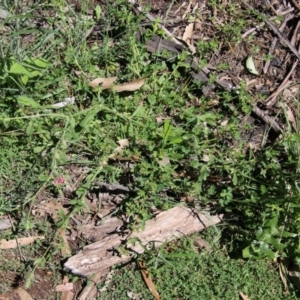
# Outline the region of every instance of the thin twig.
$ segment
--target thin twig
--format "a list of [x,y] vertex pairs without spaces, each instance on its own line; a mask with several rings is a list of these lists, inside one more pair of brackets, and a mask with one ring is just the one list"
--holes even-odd
[[[244,33],[241,37],[244,39],[245,38],[249,35],[257,30],[261,29],[265,24],[265,22],[263,22],[261,23],[255,27],[250,29]],[[285,11],[281,12],[277,12],[277,15],[282,16],[283,16],[295,10],[293,9],[295,8],[290,8]],[[278,16],[274,16],[269,19],[271,21],[277,19]]]
[[[275,49],[278,39],[279,38],[275,37],[274,38],[271,45],[269,52],[269,55],[272,55]],[[284,28],[285,28],[288,21],[293,17],[294,17],[293,15],[292,17],[286,18],[281,25],[279,29],[282,32]],[[263,70],[263,72],[265,75],[268,71],[270,64],[270,60],[267,60]]]
[[276,132],[282,132],[282,130],[275,120],[268,115],[258,107],[256,105],[254,108],[253,106],[252,112],[254,113],[260,118],[267,124]]
[[297,2],[296,0],[291,0],[291,1],[296,8],[300,11],[300,6]]
[[132,191],[130,189],[122,185],[118,184],[111,183],[109,184],[102,182],[96,182],[95,185],[99,186],[103,186],[107,188],[109,190],[118,190],[126,192]]
[[276,103],[277,99],[276,99],[279,94],[285,89],[288,83],[289,78],[292,74],[294,70],[298,64],[299,60],[295,61],[291,68],[289,73],[287,75],[283,81],[274,93],[268,97],[265,101],[266,101],[266,105],[270,108],[271,107]]
[[[26,260],[23,254],[22,253],[19,242],[17,236],[16,238],[16,242],[19,253],[21,260],[22,261],[26,261]],[[13,231],[16,232],[13,221],[12,220],[10,214],[8,214],[9,219],[11,223]]]
[[[296,48],[292,45],[288,39],[284,37],[284,36],[272,22],[266,19],[265,18],[265,22],[274,32],[274,33],[278,35],[290,49],[295,55],[300,61],[300,55]],[[243,1],[243,4],[248,8],[254,11],[255,11],[254,8],[247,3]]]
[[[158,27],[163,30],[166,34],[173,42],[177,44],[182,45],[182,43],[177,40],[173,35],[173,34],[166,29],[163,25],[158,23]],[[144,9],[141,7],[139,3],[134,0],[128,0],[140,13],[144,13]],[[147,19],[151,20],[149,21],[155,22],[156,20],[151,14],[147,13],[145,15]]]

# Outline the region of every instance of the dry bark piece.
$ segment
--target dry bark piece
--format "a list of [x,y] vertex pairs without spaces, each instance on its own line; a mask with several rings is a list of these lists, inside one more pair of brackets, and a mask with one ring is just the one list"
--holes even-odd
[[104,220],[102,224],[97,226],[90,224],[86,225],[79,229],[79,230],[82,234],[82,235],[85,240],[93,238],[96,242],[101,240],[112,232],[116,231],[116,229],[121,227],[123,225],[123,221],[119,219],[116,217],[111,217],[113,218],[108,218]]
[[16,288],[16,293],[20,299],[21,300],[33,300],[33,299],[24,289],[20,288],[18,288],[17,290]]
[[[127,250],[137,253],[144,253],[144,248],[150,244],[159,247],[164,243],[183,236],[189,235],[195,232],[198,232],[212,225],[219,223],[222,219],[222,215],[212,216],[208,214],[202,214],[201,212],[181,206],[179,206],[160,213],[150,220],[146,222],[145,229],[140,232],[134,232],[128,235],[129,239],[126,246]],[[116,234],[112,234],[93,244],[86,246],[77,254],[69,258],[65,265],[72,273],[87,276],[99,272],[106,273],[109,268],[116,264],[128,262],[130,259],[130,254],[125,255],[120,252],[117,256],[115,249],[127,240]]]
[[30,236],[32,237],[19,238],[7,241],[8,240],[2,239],[0,242],[0,249],[8,249],[15,248],[19,246],[26,245],[28,245],[32,243],[37,239],[43,239],[46,237],[42,236]]

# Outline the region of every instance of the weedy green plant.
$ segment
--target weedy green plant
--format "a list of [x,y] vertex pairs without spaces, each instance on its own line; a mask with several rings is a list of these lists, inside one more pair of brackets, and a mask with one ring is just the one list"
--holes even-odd
[[[229,259],[228,255],[226,251],[226,246],[222,248],[220,242],[220,238],[221,232],[215,228],[208,228],[205,233],[166,244],[159,249],[147,251],[140,259],[146,262],[146,267],[152,279],[161,298],[166,299],[207,299],[240,299],[240,292],[252,299],[297,299],[296,291],[291,287],[289,296],[284,294],[284,288],[277,274],[278,271],[271,261],[258,261],[251,259],[247,261],[240,259]],[[139,268],[133,263],[121,269],[116,268],[114,271],[114,276],[106,290],[101,293],[100,299],[105,299],[108,295],[120,298],[125,298],[128,293],[142,297],[145,299],[153,299],[150,291],[144,288],[145,284],[142,279]],[[207,247],[199,250],[195,245],[193,241],[200,238],[205,239]],[[104,287],[100,284],[99,291]]]
[[[246,233],[240,240],[249,245],[253,240],[258,241],[244,250],[244,255],[260,257],[290,256],[299,257],[298,242],[298,224],[292,220],[298,220],[298,173],[291,175],[297,156],[298,135],[289,133],[281,142],[269,145],[258,152],[248,148],[242,133],[241,118],[250,112],[254,103],[243,83],[237,93],[217,91],[216,96],[217,106],[211,108],[211,99],[199,95],[199,83],[193,81],[185,76],[190,67],[185,61],[189,54],[184,52],[175,56],[171,54],[149,54],[145,46],[136,37],[144,14],[137,17],[126,0],[119,0],[107,6],[105,11],[96,6],[94,18],[86,18],[85,9],[77,13],[63,1],[51,2],[52,6],[36,2],[32,7],[22,6],[18,1],[9,9],[12,16],[4,22],[9,25],[10,33],[1,37],[0,106],[0,148],[0,214],[9,213],[19,221],[16,225],[18,234],[23,234],[43,232],[48,238],[41,259],[29,263],[34,270],[48,265],[55,256],[57,247],[57,231],[68,226],[69,217],[84,210],[86,197],[96,181],[113,182],[124,182],[133,188],[133,193],[127,196],[118,211],[128,216],[131,228],[139,227],[151,217],[153,206],[163,210],[177,204],[188,194],[197,206],[203,207],[215,203],[212,209],[225,211],[237,216],[244,221],[241,225]],[[179,259],[181,250],[187,266],[196,265],[197,277],[187,286],[193,293],[183,289],[182,295],[195,295],[195,289],[202,289],[207,297],[221,294],[221,286],[210,295],[207,285],[196,285],[204,279],[197,273],[209,260],[209,255],[202,261],[185,249],[184,242],[171,249],[174,255],[168,256],[166,249],[159,250],[162,256],[155,259],[154,269],[150,252],[145,258],[152,273],[159,279],[163,274],[155,271],[160,268],[173,279],[175,274],[184,283],[186,270]],[[43,194],[58,198],[63,194],[69,210],[68,214],[61,214],[55,225],[36,221],[30,212]],[[144,84],[138,91],[118,93],[112,90],[90,89],[89,80],[99,77],[103,78],[117,76],[117,83],[129,82],[139,78],[145,78]],[[83,180],[70,195],[65,196],[63,183],[59,185],[54,184],[59,177],[68,178],[68,168],[75,165],[85,166],[87,173]],[[234,41],[244,24],[241,20],[233,25],[228,20],[228,25],[220,30],[222,39],[227,42]],[[216,51],[221,38],[217,37],[209,43],[199,43],[197,55],[204,61],[208,58],[211,50]],[[37,9],[42,9],[46,16],[48,27],[37,30],[28,27]],[[112,158],[121,139],[128,139],[128,147],[121,150],[120,157],[127,159],[128,163]],[[89,28],[94,25],[100,26],[99,40],[93,37],[86,39]],[[145,39],[159,31],[157,22],[145,29]],[[167,287],[168,294],[177,297],[181,292],[172,287]],[[219,258],[212,256],[217,263],[210,266],[225,276],[217,267]],[[239,262],[228,263],[233,271],[238,269]],[[241,17],[235,5],[229,8]],[[184,276],[180,277],[174,266],[178,266]],[[249,231],[258,231],[254,237],[249,236]],[[33,39],[24,39],[29,33]],[[267,245],[271,251],[263,252]],[[211,5],[216,5],[218,1],[211,1]],[[239,297],[228,293],[228,297]],[[49,12],[57,14],[53,18]],[[226,68],[223,63],[218,68]],[[197,98],[197,105],[192,101]]]

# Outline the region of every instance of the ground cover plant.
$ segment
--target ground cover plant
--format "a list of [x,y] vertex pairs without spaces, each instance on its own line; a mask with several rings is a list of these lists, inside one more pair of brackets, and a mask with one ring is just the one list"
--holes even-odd
[[[299,135],[297,123],[298,78],[299,71],[295,69],[286,89],[277,95],[277,107],[266,104],[297,59],[281,39],[274,53],[268,52],[275,35],[266,25],[257,30],[255,35],[245,33],[275,14],[271,8],[249,2],[255,9],[250,9],[240,1],[207,1],[201,6],[192,3],[189,9],[176,2],[142,3],[143,9],[125,0],[97,2],[91,1],[77,3],[53,0],[46,2],[3,1],[0,7],[1,41],[0,177],[1,182],[0,211],[3,223],[1,233],[1,273],[3,294],[13,293],[16,287],[25,288],[35,299],[60,298],[53,289],[66,278],[75,284],[72,293],[78,294],[86,282],[62,269],[62,261],[93,241],[78,235],[80,226],[102,221],[104,208],[107,214],[126,218],[129,229],[141,229],[154,213],[182,204],[215,213],[226,213],[222,230],[212,231],[221,236],[217,250],[196,254],[189,238],[145,253],[142,257],[163,299],[196,299],[201,290],[204,299],[238,298],[241,291],[251,298],[293,299],[295,291],[290,283],[280,285],[278,268],[287,267],[286,258],[295,264],[299,263]],[[149,51],[149,41],[155,37],[168,40],[160,23],[182,37],[188,24],[194,24],[194,41],[177,53],[170,51]],[[134,271],[127,267],[118,270],[110,290],[100,293],[103,283],[99,284],[98,297],[110,297],[114,292],[126,299],[128,282]],[[210,66],[208,83],[198,80],[190,58],[197,59],[198,68]],[[290,9],[285,36],[289,36],[296,26],[293,22],[296,6],[272,8],[282,11]],[[255,276],[262,278],[263,274],[270,275],[263,286],[254,288]],[[232,286],[224,290],[222,279],[232,273]],[[217,83],[223,78],[229,80],[233,88],[226,90]],[[195,277],[187,279],[186,266],[195,266]],[[123,187],[123,192],[113,193],[105,185]],[[183,278],[165,283],[161,278],[178,276],[182,274]],[[8,250],[5,241],[17,241],[15,250]],[[274,23],[279,26],[285,17],[278,13]],[[269,72],[261,73],[266,62],[271,62]],[[248,284],[239,281],[248,273],[250,278]],[[150,298],[145,286],[143,291],[133,290]],[[157,17],[148,23],[146,13]],[[201,270],[210,263],[213,271]],[[212,286],[206,280],[210,277],[217,283]],[[268,288],[274,277],[274,291]],[[283,296],[288,286],[291,290],[289,295]],[[138,289],[142,289],[141,281],[137,281]],[[188,282],[186,291],[181,285]],[[38,286],[48,286],[43,291]]]

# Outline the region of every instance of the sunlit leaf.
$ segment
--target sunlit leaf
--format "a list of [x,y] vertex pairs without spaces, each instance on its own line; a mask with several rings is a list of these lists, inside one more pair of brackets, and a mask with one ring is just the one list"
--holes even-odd
[[259,75],[258,71],[256,70],[255,65],[253,59],[253,57],[251,56],[249,56],[246,61],[246,66],[248,70],[251,74],[258,75]]
[[20,105],[29,106],[34,107],[32,108],[37,108],[41,106],[36,102],[36,101],[31,98],[28,97],[24,95],[17,97],[17,100]]

